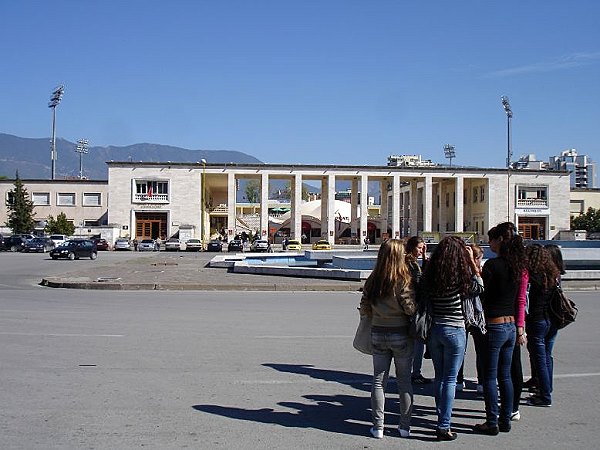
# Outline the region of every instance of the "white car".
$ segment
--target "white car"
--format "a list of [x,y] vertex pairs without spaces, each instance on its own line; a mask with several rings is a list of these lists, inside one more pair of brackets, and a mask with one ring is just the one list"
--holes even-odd
[[153,239],[143,239],[140,243],[139,241],[138,248],[137,246],[138,251],[159,251],[159,244]]
[[181,243],[179,239],[175,238],[171,238],[166,241],[164,245],[165,247],[165,251],[180,251],[181,249]]
[[55,247],[57,247],[63,244],[68,240],[66,235],[62,234],[54,234],[49,236],[49,237],[54,243]]

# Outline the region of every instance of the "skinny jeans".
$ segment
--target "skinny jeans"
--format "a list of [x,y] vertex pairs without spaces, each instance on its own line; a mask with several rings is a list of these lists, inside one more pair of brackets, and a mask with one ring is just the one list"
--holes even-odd
[[413,391],[411,379],[411,371],[414,349],[414,339],[409,337],[407,333],[391,332],[382,332],[373,330],[371,335],[373,348],[372,356],[374,373],[371,391],[371,398],[372,420],[375,429],[384,429],[385,397],[385,392],[392,360],[394,361],[399,401],[399,428],[410,431],[410,426],[413,404]]

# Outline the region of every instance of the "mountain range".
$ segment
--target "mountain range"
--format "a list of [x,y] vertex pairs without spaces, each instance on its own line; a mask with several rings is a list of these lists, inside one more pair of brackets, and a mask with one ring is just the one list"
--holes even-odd
[[[107,161],[182,162],[192,162],[199,161],[204,158],[209,163],[263,163],[256,158],[238,151],[222,150],[191,150],[173,146],[145,143],[126,146],[110,146],[106,147],[94,146],[88,147],[88,153],[82,155],[84,177],[93,180],[107,180],[108,173]],[[8,134],[0,133],[0,175],[10,179],[14,178],[17,170],[21,179],[51,179],[51,151],[50,138],[23,138]],[[57,158],[55,172],[55,179],[66,179],[79,178],[79,153],[74,152],[78,144],[60,138],[56,139]]]

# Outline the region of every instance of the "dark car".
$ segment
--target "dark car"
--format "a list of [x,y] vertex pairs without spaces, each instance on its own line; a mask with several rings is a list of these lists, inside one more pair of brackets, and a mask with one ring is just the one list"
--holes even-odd
[[63,258],[72,260],[84,257],[88,257],[94,261],[97,257],[97,249],[96,245],[92,240],[86,239],[71,239],[64,244],[53,249],[50,253],[51,258],[55,260],[59,258]]
[[26,252],[40,252],[45,253],[50,251],[55,248],[53,240],[49,238],[37,237],[26,242],[23,251]]
[[14,235],[4,239],[4,244],[3,249],[13,252],[19,252],[23,250],[27,241],[27,239],[21,235]]
[[235,240],[231,240],[228,244],[228,252],[238,252],[236,251],[243,252],[244,245],[242,241],[237,239],[233,239]]
[[98,251],[106,251],[110,250],[110,245],[106,239],[98,238],[93,239],[93,241],[96,245]]
[[207,251],[210,252],[221,252],[223,244],[220,240],[212,239],[207,245]]

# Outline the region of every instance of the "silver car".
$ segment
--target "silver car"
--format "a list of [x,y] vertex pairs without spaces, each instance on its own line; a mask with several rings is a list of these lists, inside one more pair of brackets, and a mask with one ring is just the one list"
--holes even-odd
[[132,245],[129,239],[123,238],[118,238],[115,242],[114,246],[114,250],[130,250],[132,249]]
[[159,251],[160,248],[158,243],[153,239],[144,239],[138,243],[138,251]]

